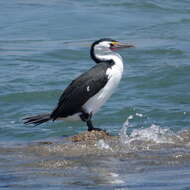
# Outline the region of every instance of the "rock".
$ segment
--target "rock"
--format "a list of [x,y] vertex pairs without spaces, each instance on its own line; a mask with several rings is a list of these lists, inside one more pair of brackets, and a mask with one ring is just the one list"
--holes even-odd
[[74,142],[84,142],[89,141],[87,142],[92,142],[96,141],[100,139],[110,139],[111,137],[108,133],[102,130],[100,131],[92,130],[94,131],[89,131],[83,132],[79,134],[75,135],[71,137],[70,138],[71,141]]

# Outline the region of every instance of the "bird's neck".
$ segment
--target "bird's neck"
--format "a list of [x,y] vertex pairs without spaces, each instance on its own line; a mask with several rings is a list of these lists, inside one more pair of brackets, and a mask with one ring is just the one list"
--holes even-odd
[[101,62],[108,62],[112,65],[113,65],[117,68],[122,72],[123,72],[123,60],[121,56],[119,54],[115,53],[114,54],[100,55],[96,55],[97,59],[101,60]]

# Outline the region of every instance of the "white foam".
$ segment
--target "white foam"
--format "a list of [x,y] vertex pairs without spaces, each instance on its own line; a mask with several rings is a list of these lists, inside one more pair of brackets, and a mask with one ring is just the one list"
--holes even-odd
[[134,114],[139,117],[143,117],[143,114],[139,113]]
[[137,129],[133,130],[130,136],[131,138],[132,139],[144,141],[152,141],[156,143],[173,143],[173,141],[171,137],[173,136],[173,133],[168,129],[163,129],[158,126],[159,125],[152,124],[150,127],[142,129]]
[[[129,121],[134,118],[133,117],[131,114],[124,123],[122,128],[120,132],[120,140],[122,144],[131,145],[129,144],[135,141],[147,142],[156,143],[168,143],[166,144],[173,143],[171,144],[175,143],[175,139],[179,139],[180,138],[179,135],[178,135],[170,130],[171,129],[161,128],[160,126],[153,124],[150,127],[138,129],[135,129],[129,134],[128,130],[131,126]],[[137,114],[138,113],[134,114],[137,115]]]
[[111,184],[119,184],[126,183],[120,178],[119,174],[112,172],[111,172],[107,174],[109,175],[108,176],[111,178],[109,179]]
[[122,129],[120,131],[120,135],[119,133],[120,137],[120,141],[125,144],[129,141],[129,137],[127,133],[128,128],[130,127],[129,122],[129,120],[133,119],[133,115],[130,115],[126,120],[123,125]]
[[118,177],[119,175],[119,174],[111,172],[108,174],[113,177]]
[[110,144],[104,143],[106,142],[102,139],[98,140],[98,142],[96,144],[97,147],[101,149],[113,150],[112,149],[109,145]]

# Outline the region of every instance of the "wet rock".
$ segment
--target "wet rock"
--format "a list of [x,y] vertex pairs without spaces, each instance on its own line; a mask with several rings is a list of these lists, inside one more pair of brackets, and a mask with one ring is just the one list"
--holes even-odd
[[79,134],[73,136],[68,139],[71,140],[73,142],[90,142],[88,143],[96,141],[100,139],[110,139],[114,137],[110,135],[106,132],[102,130],[103,131],[92,131],[88,132],[90,131],[83,132]]

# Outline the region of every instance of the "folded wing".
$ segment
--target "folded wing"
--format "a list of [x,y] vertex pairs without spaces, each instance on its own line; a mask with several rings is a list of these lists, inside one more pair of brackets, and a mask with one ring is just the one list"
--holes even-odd
[[108,63],[100,63],[93,67],[89,70],[71,82],[71,83],[64,91],[60,98],[57,106],[52,113],[50,117],[54,120],[58,118],[60,118],[70,116],[76,113],[81,111],[81,108],[88,100],[90,98],[100,91],[105,85],[108,81],[108,76],[106,75],[106,71],[109,66]]

